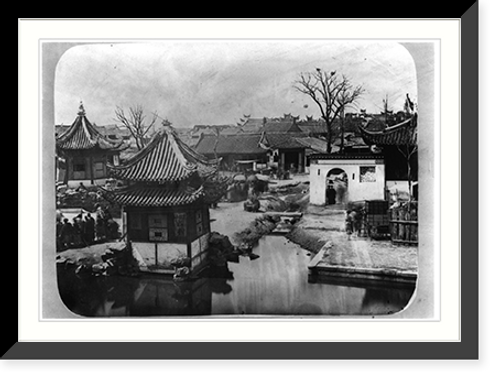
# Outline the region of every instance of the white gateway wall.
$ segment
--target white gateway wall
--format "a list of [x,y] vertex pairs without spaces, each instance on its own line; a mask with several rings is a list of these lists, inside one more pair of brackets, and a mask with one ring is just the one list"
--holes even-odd
[[[372,159],[319,159],[310,165],[310,203],[316,205],[326,205],[327,176],[330,170],[337,168],[343,170],[347,176],[347,188],[346,201],[356,201],[385,198],[385,166],[380,160]],[[364,168],[374,169],[374,173],[370,172],[369,176],[363,174]]]

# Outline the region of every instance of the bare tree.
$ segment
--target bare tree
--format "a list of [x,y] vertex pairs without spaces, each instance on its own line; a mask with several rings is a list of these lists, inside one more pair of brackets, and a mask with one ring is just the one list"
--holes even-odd
[[[405,159],[407,166],[407,173],[408,189],[409,201],[413,200],[412,199],[412,191],[411,187],[412,181],[412,156],[418,152],[418,146],[416,143],[416,131],[412,132],[415,134],[412,140],[414,143],[409,142],[406,144],[397,146],[399,151]],[[408,210],[410,210],[410,202],[408,205]]]
[[412,118],[410,122],[413,129],[411,135],[405,144],[397,147],[399,151],[402,155],[406,161],[407,167],[408,190],[410,202],[412,198],[411,184],[412,164],[412,157],[418,152],[417,133],[417,119],[416,106],[414,102],[410,98],[407,93],[404,105],[404,111],[407,117],[411,117]]
[[334,137],[334,122],[337,118],[341,118],[340,134],[341,132],[341,153],[344,149],[344,124],[343,120],[346,106],[354,103],[365,90],[360,86],[353,86],[348,78],[343,75],[339,75],[335,70],[329,73],[317,68],[315,72],[300,73],[300,77],[294,84],[294,88],[300,92],[309,96],[318,106],[327,127],[327,152],[331,153]]
[[129,130],[136,142],[138,148],[141,149],[144,147],[147,141],[147,135],[152,126],[154,125],[158,117],[157,113],[153,113],[153,117],[149,123],[146,122],[146,116],[143,107],[140,105],[135,105],[137,106],[129,107],[127,114],[121,107],[116,106],[115,114],[118,121],[125,127]]

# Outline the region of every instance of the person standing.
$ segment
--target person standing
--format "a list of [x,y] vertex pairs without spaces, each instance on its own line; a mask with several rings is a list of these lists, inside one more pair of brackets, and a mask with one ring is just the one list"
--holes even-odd
[[351,210],[347,210],[346,213],[345,224],[345,228],[346,232],[349,237],[352,235],[353,231],[353,218]]
[[60,251],[62,247],[61,236],[61,232],[63,224],[61,220],[59,219],[57,219],[56,224],[56,251]]
[[360,217],[359,213],[355,210],[352,210],[351,214],[352,232],[355,233],[356,236],[358,236],[360,231]]
[[79,247],[82,245],[82,238],[83,232],[81,218],[81,214],[80,214],[73,219],[73,235],[72,242],[74,246]]
[[94,243],[95,229],[95,220],[90,213],[88,213],[85,218],[84,229],[85,236],[85,240],[87,245],[91,245]]
[[103,218],[99,216],[97,216],[96,224],[95,226],[96,240],[99,242],[104,241],[106,237],[106,229],[105,222]]
[[73,229],[73,228],[71,224],[67,218],[66,217],[63,221],[63,225],[61,226],[60,235],[60,240],[62,249],[65,249],[70,247],[72,243]]

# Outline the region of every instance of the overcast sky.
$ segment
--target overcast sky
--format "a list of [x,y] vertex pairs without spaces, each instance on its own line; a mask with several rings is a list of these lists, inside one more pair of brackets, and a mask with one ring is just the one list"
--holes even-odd
[[236,124],[245,113],[255,117],[274,117],[289,113],[303,117],[307,115],[319,117],[319,110],[310,98],[294,89],[293,84],[301,72],[313,71],[317,68],[346,75],[354,85],[361,85],[365,90],[355,109],[366,108],[368,112],[381,112],[383,99],[388,96],[390,107],[396,111],[402,109],[406,93],[417,102],[417,82],[415,65],[411,56],[403,46],[395,42],[311,40],[290,41],[248,40],[203,41],[171,40],[165,41],[84,45],[71,48],[61,58],[57,66],[55,81],[55,124],[71,124],[76,115],[80,101],[84,104],[89,120],[99,125],[117,124],[114,112],[117,106],[124,108],[141,104],[148,115],[157,112],[160,117],[169,119],[175,127],[191,127],[196,124]]

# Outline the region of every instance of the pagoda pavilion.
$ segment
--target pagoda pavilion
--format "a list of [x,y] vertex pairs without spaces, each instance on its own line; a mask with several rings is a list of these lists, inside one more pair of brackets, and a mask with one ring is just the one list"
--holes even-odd
[[167,125],[156,133],[146,147],[120,165],[110,167],[113,176],[127,185],[110,192],[111,200],[122,206],[123,214],[123,230],[131,247],[133,256],[138,262],[140,270],[147,272],[174,274],[180,263],[192,272],[197,272],[207,264],[208,244],[210,229],[209,205],[224,193],[223,189],[218,192],[212,181],[216,175],[218,160],[208,160],[181,141],[174,129]]
[[94,184],[102,184],[108,176],[107,163],[118,163],[118,156],[120,151],[126,148],[122,142],[117,142],[110,140],[100,133],[87,119],[83,104],[80,104],[78,113],[76,118],[68,130],[56,137],[56,154],[65,161],[65,170],[62,181],[70,186],[79,186],[81,182],[85,185]]

